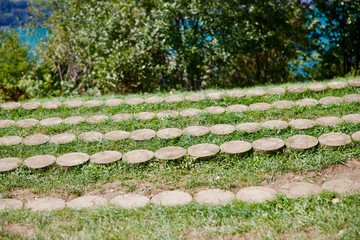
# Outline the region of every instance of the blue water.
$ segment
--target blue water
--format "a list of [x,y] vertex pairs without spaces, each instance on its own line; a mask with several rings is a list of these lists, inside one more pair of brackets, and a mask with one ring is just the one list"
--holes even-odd
[[31,55],[33,55],[41,41],[45,41],[45,37],[49,36],[50,32],[47,28],[35,28],[25,29],[19,28],[21,29],[15,29],[14,32],[19,35],[19,39],[21,43],[25,45],[28,49]]

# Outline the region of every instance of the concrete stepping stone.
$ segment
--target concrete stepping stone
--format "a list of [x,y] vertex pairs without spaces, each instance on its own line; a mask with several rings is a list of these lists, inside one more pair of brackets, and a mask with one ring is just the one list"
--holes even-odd
[[285,146],[285,142],[283,140],[276,138],[261,138],[263,139],[259,139],[253,142],[253,148],[255,151],[262,152],[266,153],[273,152],[277,151],[281,149]]
[[179,116],[179,112],[172,110],[164,110],[166,111],[162,111],[156,114],[158,116],[156,117],[160,119],[169,118],[174,118]]
[[334,126],[338,125],[342,123],[342,120],[339,118],[337,117],[327,116],[325,117],[317,118],[316,121],[317,124],[321,126]]
[[306,87],[302,86],[289,86],[287,89],[288,92],[293,93],[302,93],[306,91],[307,89]]
[[316,124],[316,122],[312,120],[306,119],[294,119],[289,122],[289,123],[293,128],[301,130],[309,129],[315,126]]
[[240,189],[236,194],[236,199],[249,203],[265,203],[263,202],[274,200],[276,197],[277,193],[274,189],[266,187],[258,186],[254,186],[252,187],[248,187]]
[[177,128],[165,128],[167,129],[162,129],[157,132],[157,137],[161,139],[171,139],[180,137],[182,134],[182,130]]
[[344,146],[351,143],[351,139],[349,135],[343,133],[337,132],[333,132],[335,133],[324,134],[320,136],[318,140],[321,145],[321,146],[330,147],[337,147]]
[[308,89],[313,92],[319,92],[323,91],[327,89],[327,85],[318,83],[313,83],[315,84],[310,84],[308,85]]
[[132,114],[121,113],[123,114],[117,114],[111,117],[112,120],[116,122],[120,122],[130,120],[134,117],[133,116]]
[[94,154],[90,156],[90,161],[91,163],[100,164],[107,164],[115,162],[121,159],[122,155],[120,152],[116,151],[103,151]]
[[85,121],[86,119],[84,117],[78,116],[74,116],[66,118],[63,121],[64,124],[73,125],[78,124]]
[[150,129],[138,129],[140,130],[136,130],[130,133],[130,138],[136,141],[142,141],[151,139],[155,137],[156,136],[156,132],[154,130]]
[[331,89],[342,89],[347,87],[347,83],[345,82],[331,82],[326,85]]
[[56,109],[62,105],[62,103],[58,101],[53,101],[55,102],[50,102],[42,103],[41,107],[45,109]]
[[20,201],[16,199],[0,199],[0,210],[14,210],[21,209],[23,207],[23,203]]
[[272,87],[274,88],[270,88],[265,90],[266,92],[266,94],[273,95],[281,95],[285,94],[286,90],[284,88],[280,87]]
[[245,105],[239,104],[234,104],[236,105],[231,105],[226,108],[226,111],[229,112],[234,112],[241,113],[249,110],[249,107]]
[[307,98],[303,99],[301,99],[295,102],[298,106],[314,106],[319,104],[319,101],[315,99]]
[[131,193],[123,195],[121,195],[117,196],[112,199],[111,199],[110,203],[117,207],[128,209],[140,208],[144,207],[150,203],[150,199],[147,197],[142,195]]
[[356,193],[360,192],[360,182],[355,181],[345,178],[341,179],[338,179],[325,182],[322,186],[322,189],[325,189],[330,191],[335,192],[342,194],[349,193]]
[[252,133],[259,131],[263,128],[262,127],[260,124],[256,123],[242,123],[238,125],[237,124],[236,129],[241,132]]
[[86,196],[83,196],[73,199],[70,201],[66,203],[66,207],[74,209],[75,209],[96,208],[97,207],[103,206],[107,204],[107,199],[103,197],[99,196],[89,195]]
[[13,126],[15,123],[15,121],[11,120],[0,120],[0,128],[7,128]]
[[265,90],[261,89],[250,89],[246,91],[246,96],[249,97],[257,97],[262,96],[266,94]]
[[88,123],[95,124],[107,121],[109,118],[108,116],[104,115],[95,115],[88,117],[86,120]]
[[225,108],[217,106],[210,106],[212,107],[208,107],[202,110],[205,112],[211,114],[221,114],[225,112]]
[[324,97],[319,100],[320,103],[324,105],[337,104],[343,102],[343,99],[339,97],[329,96],[325,97]]
[[224,93],[220,92],[214,92],[210,93],[207,93],[206,96],[208,99],[217,100],[218,100],[224,97],[225,95]]
[[217,145],[208,143],[204,143],[200,144],[197,144],[190,147],[187,149],[189,156],[196,158],[205,158],[213,156],[217,154],[220,150],[220,149]]
[[198,109],[194,108],[189,108],[191,109],[186,109],[181,111],[180,114],[181,116],[186,117],[192,117],[197,115],[201,113],[202,113],[202,111]]
[[72,153],[68,153],[61,156],[56,159],[56,163],[61,166],[66,167],[70,167],[77,166],[83,164],[88,161],[90,157],[88,154],[80,152],[76,152]]
[[76,140],[76,136],[74,134],[66,133],[61,133],[63,134],[58,134],[50,136],[49,142],[53,144],[66,144],[72,142]]
[[228,92],[227,91],[226,96],[234,98],[241,98],[247,95],[246,94],[244,91],[240,90],[233,90]]
[[87,100],[89,101],[85,101],[83,104],[83,106],[88,107],[98,107],[104,104],[104,102],[100,100]]
[[78,137],[79,140],[86,142],[94,142],[101,141],[103,137],[103,134],[99,132],[91,131],[87,132],[85,132],[80,134]]
[[66,204],[64,200],[59,198],[51,197],[46,197],[44,198],[39,198],[29,202],[25,204],[25,208],[27,208],[31,210],[32,211],[48,211],[57,210],[65,208]]
[[31,135],[24,138],[22,142],[23,142],[23,144],[30,146],[39,145],[47,143],[49,140],[49,136],[41,134],[33,134],[35,135]]
[[22,138],[18,136],[3,136],[5,137],[0,137],[0,146],[11,146],[19,144],[22,142]]
[[204,126],[190,126],[188,127],[183,130],[183,134],[192,136],[196,136],[196,137],[205,135],[209,133],[209,128]]
[[82,106],[83,104],[84,103],[80,100],[69,100],[64,102],[63,101],[63,106],[69,108],[77,108]]
[[57,158],[51,155],[36,155],[38,156],[34,156],[27,158],[24,162],[24,166],[25,164],[28,168],[35,169],[40,169],[48,167],[54,163],[55,163],[56,159]]
[[360,79],[356,79],[348,81],[348,85],[354,87],[360,87]]
[[259,103],[254,103],[250,105],[249,104],[249,109],[253,111],[264,111],[269,109],[273,106],[272,105],[268,103],[261,102]]
[[16,123],[17,126],[23,128],[29,128],[35,126],[39,124],[39,120],[35,119],[21,119],[23,120],[18,120]]
[[112,107],[118,106],[122,104],[123,104],[123,100],[121,99],[109,99],[104,101],[105,106]]
[[4,172],[11,171],[19,167],[22,162],[22,160],[18,158],[8,157],[10,158],[0,158],[0,172]]
[[155,152],[155,156],[157,159],[164,160],[176,160],[181,158],[185,156],[187,151],[183,148],[182,147],[170,146],[171,147],[167,147],[161,148]]
[[127,163],[134,164],[142,163],[145,162],[149,161],[154,157],[154,153],[152,151],[144,150],[140,149],[142,150],[135,150],[128,152],[123,155],[123,161]]
[[116,131],[112,131],[105,134],[104,137],[105,139],[113,141],[117,141],[124,140],[130,137],[130,133],[125,131],[117,130]]
[[218,125],[214,125],[209,128],[210,132],[215,135],[227,135],[232,133],[235,132],[236,129],[235,126],[228,124],[216,124]]
[[354,133],[351,135],[352,140],[358,142],[356,141],[360,141],[360,131],[358,131]]
[[267,129],[274,130],[281,130],[286,128],[290,125],[285,121],[279,120],[271,120],[267,121],[263,123],[262,122],[262,127]]
[[277,109],[289,109],[295,106],[295,103],[293,101],[289,101],[286,100],[282,101],[277,101],[273,103],[272,102],[272,106],[276,108]]
[[28,103],[24,103],[22,106],[23,109],[28,110],[33,110],[38,109],[41,105],[41,103],[39,102],[26,102]]
[[135,118],[137,118],[139,120],[151,120],[155,118],[156,117],[155,113],[151,112],[142,112],[135,114]]
[[345,102],[360,102],[360,94],[347,94],[349,95],[345,95],[343,98]]
[[360,114],[346,114],[348,115],[344,115],[340,118],[344,121],[348,123],[354,123],[352,124],[359,123],[360,123]]
[[61,124],[63,120],[61,118],[53,117],[51,118],[47,118],[40,121],[39,123],[41,126],[48,127],[57,125]]
[[184,97],[180,95],[171,95],[173,96],[169,96],[165,98],[165,101],[169,103],[176,103],[184,101]]
[[145,99],[145,103],[150,104],[155,104],[164,102],[164,98],[162,97],[156,96],[152,96],[154,97],[149,97]]
[[304,135],[295,135],[291,137],[290,137],[285,141],[286,147],[291,149],[298,150],[304,150],[316,147],[318,144],[318,139],[312,136]]
[[185,96],[185,100],[188,101],[193,102],[197,102],[205,99],[205,95],[201,93],[196,93],[198,94],[192,94]]
[[21,105],[20,103],[16,102],[5,102],[7,103],[2,103],[0,106],[3,110],[11,110],[19,108]]
[[194,200],[199,203],[203,204],[214,205],[224,205],[228,203],[229,203],[235,199],[235,194],[229,191],[218,189],[207,189],[209,190],[204,190],[199,192],[194,196]]
[[221,152],[229,154],[243,154],[250,151],[252,148],[252,144],[248,142],[244,141],[232,141],[224,143],[220,146]]
[[129,98],[124,101],[126,104],[131,105],[138,105],[144,103],[144,99],[142,98],[135,97],[133,98]]
[[169,206],[184,205],[189,204],[192,200],[192,196],[189,194],[185,192],[177,190],[172,190],[174,191],[164,191],[158,194],[154,195],[151,199],[151,203],[152,203],[159,206]]
[[316,195],[321,191],[320,187],[314,184],[303,182],[294,182],[290,183],[287,183],[281,186],[279,190],[279,192],[283,193],[285,195],[289,198],[295,199],[296,198],[306,197]]

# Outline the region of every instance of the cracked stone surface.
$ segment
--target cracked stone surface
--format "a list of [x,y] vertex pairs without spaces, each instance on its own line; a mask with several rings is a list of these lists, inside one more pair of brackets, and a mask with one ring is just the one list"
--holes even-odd
[[201,113],[202,111],[202,110],[194,108],[189,108],[191,109],[186,109],[181,111],[180,114],[181,116],[188,117],[192,117],[197,115]]
[[341,119],[337,117],[327,116],[325,117],[317,118],[316,121],[317,124],[321,126],[334,126],[338,125],[342,123],[342,119]]
[[316,122],[312,120],[306,119],[294,119],[292,120],[291,120],[289,124],[293,127],[293,128],[302,130],[307,129],[309,129],[315,126],[316,124]]
[[351,143],[351,139],[349,135],[343,133],[337,132],[334,133],[324,134],[320,136],[318,140],[321,145],[321,146],[332,147],[337,147],[344,146]]
[[249,104],[249,109],[253,111],[264,111],[269,110],[272,106],[271,104],[263,102],[259,102],[261,103],[254,103],[250,105]]
[[40,125],[45,127],[54,126],[62,123],[64,121],[61,118],[53,117],[52,118],[48,118],[44,119],[39,122]]
[[319,102],[319,101],[315,99],[307,98],[303,99],[301,99],[295,102],[298,106],[314,106],[320,103]]
[[255,151],[264,152],[272,152],[277,151],[283,148],[285,145],[284,141],[280,139],[276,138],[261,138],[263,139],[259,139],[253,142],[253,148]]
[[78,137],[79,140],[86,142],[94,142],[101,141],[103,137],[103,134],[98,132],[92,131],[88,131],[90,132],[85,132],[80,134]]
[[66,133],[61,133],[63,134],[58,134],[50,136],[49,142],[55,144],[66,144],[72,142],[76,140],[76,136],[74,134]]
[[245,105],[239,104],[234,104],[236,105],[231,105],[227,107],[226,106],[226,111],[229,112],[237,112],[239,113],[244,112],[249,110],[249,107]]
[[172,190],[174,191],[165,191],[158,194],[157,194],[151,198],[151,203],[161,206],[169,206],[184,205],[190,203],[192,200],[192,196],[189,194],[185,192],[177,190]]
[[128,152],[123,155],[123,161],[127,163],[134,164],[142,163],[145,162],[149,161],[154,157],[154,153],[152,151],[144,150],[140,149],[142,150],[135,150]]
[[10,157],[8,158],[0,158],[0,172],[4,172],[11,171],[19,167],[22,162],[22,160],[18,158]]
[[162,129],[157,132],[157,137],[163,139],[172,139],[180,137],[182,134],[183,133],[181,129],[175,128],[165,128],[167,129]]
[[209,190],[204,190],[199,192],[194,196],[194,200],[199,203],[211,205],[223,205],[228,203],[234,200],[235,198],[235,194],[229,191],[218,189],[207,189]]
[[130,133],[130,138],[136,141],[142,141],[151,139],[155,137],[156,136],[156,132],[154,130],[150,129],[139,129],[141,130],[136,130]]
[[205,135],[209,133],[209,128],[204,126],[190,126],[188,127],[183,130],[183,132],[185,135],[196,136],[201,136]]
[[324,97],[319,100],[319,104],[320,103],[324,105],[337,104],[343,102],[343,99],[339,97],[329,96],[325,97]]
[[261,130],[262,128],[261,124],[257,123],[242,123],[238,125],[237,124],[236,129],[241,132],[251,133],[256,132]]
[[187,152],[187,150],[181,147],[171,146],[167,147],[165,147],[161,148],[155,152],[155,156],[157,159],[164,160],[176,160],[181,158],[185,156]]
[[61,156],[56,159],[56,163],[61,166],[66,167],[70,167],[77,166],[83,164],[88,161],[90,157],[89,156],[88,154],[79,152],[75,152],[73,153],[68,153]]
[[65,208],[65,202],[63,199],[52,197],[46,197],[42,198],[39,198],[29,202],[25,204],[25,208],[27,208],[31,210],[32,211],[48,211],[57,210]]
[[282,100],[284,101],[277,101],[273,103],[272,102],[272,106],[276,108],[277,109],[289,109],[295,106],[295,103],[292,101]]
[[208,143],[202,143],[204,144],[200,144],[194,145],[188,148],[188,152],[189,156],[197,158],[204,158],[216,155],[220,150],[220,149],[217,145]]
[[210,132],[215,135],[227,135],[232,133],[235,132],[236,129],[235,126],[228,124],[216,124],[218,125],[214,125],[209,128]]
[[276,130],[277,129],[279,130],[287,128],[289,125],[286,121],[278,120],[269,120],[271,121],[267,121],[263,123],[262,122],[262,127],[265,128],[272,130]]
[[69,208],[75,209],[94,208],[106,205],[107,203],[107,199],[103,197],[99,196],[89,195],[87,196],[82,196],[74,199],[66,203],[66,206]]
[[111,199],[110,203],[116,206],[121,208],[128,209],[139,208],[144,207],[150,203],[150,199],[147,197],[142,195],[131,193],[123,195],[121,195],[117,196],[112,199]]
[[360,182],[355,181],[345,178],[341,179],[332,180],[327,182],[325,182],[322,186],[322,188],[331,191],[336,192],[342,194],[349,193],[353,193],[360,192]]
[[103,151],[94,154],[90,156],[90,161],[91,163],[100,164],[107,164],[115,162],[121,159],[122,155],[120,152],[116,151]]
[[3,136],[5,137],[0,137],[0,146],[11,146],[19,144],[22,142],[22,138],[18,136]]
[[48,142],[50,138],[49,137],[49,136],[41,134],[33,134],[35,135],[31,135],[24,138],[22,142],[23,142],[24,145],[32,146],[44,144]]
[[265,203],[263,202],[274,200],[276,197],[277,192],[274,189],[266,187],[256,186],[252,186],[254,187],[248,187],[240,189],[236,194],[236,199],[246,202],[251,203]]
[[303,182],[293,182],[291,183],[287,183],[283,185],[279,188],[279,192],[283,193],[285,195],[289,198],[293,198],[292,199],[296,198],[312,196],[317,194],[321,191],[320,187],[314,184]]
[[318,145],[318,139],[312,136],[304,135],[295,135],[291,137],[290,137],[287,139],[286,139],[285,143],[288,149],[289,148],[297,150],[304,150],[308,149],[313,148]]
[[85,121],[86,119],[84,117],[80,116],[71,116],[73,117],[69,117],[63,120],[64,125],[65,124],[72,125],[78,124]]
[[113,141],[118,141],[126,139],[130,137],[130,133],[125,131],[118,130],[116,131],[111,131],[105,134],[104,137],[105,139]]
[[250,151],[252,148],[252,144],[248,142],[244,141],[230,141],[225,143],[220,146],[221,152],[223,152],[229,154],[243,154]]
[[38,156],[34,156],[27,158],[24,162],[24,163],[28,168],[35,169],[40,169],[48,167],[55,163],[56,159],[57,158],[51,155],[36,155]]

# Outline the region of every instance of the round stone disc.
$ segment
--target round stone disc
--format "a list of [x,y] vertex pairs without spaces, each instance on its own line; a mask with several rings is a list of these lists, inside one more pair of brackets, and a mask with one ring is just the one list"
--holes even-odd
[[21,105],[20,103],[16,102],[5,102],[7,103],[3,103],[0,105],[3,110],[11,110],[19,108]]
[[243,112],[248,111],[249,107],[245,105],[239,104],[235,104],[237,105],[231,105],[226,108],[226,111],[229,112],[236,112],[240,113]]
[[125,103],[129,105],[138,105],[144,103],[144,99],[142,98],[134,97],[136,98],[129,98],[125,100]]
[[22,142],[22,138],[18,136],[3,136],[5,137],[0,137],[0,146],[10,146],[20,144]]
[[259,139],[253,142],[253,148],[255,151],[264,152],[273,152],[282,149],[285,145],[284,141],[280,139],[276,138],[261,138],[263,139]]
[[66,205],[68,208],[77,209],[94,208],[106,205],[107,204],[107,200],[103,197],[99,196],[90,195],[86,196],[83,196],[73,199],[70,201],[66,203]]
[[188,152],[189,156],[197,158],[204,158],[216,155],[220,150],[220,149],[217,145],[208,143],[202,143],[204,144],[200,144],[194,145],[188,148]]
[[150,199],[149,198],[145,196],[132,193],[128,193],[130,194],[121,195],[117,196],[112,199],[111,199],[110,203],[116,206],[121,208],[128,209],[139,208],[144,207],[150,203]]
[[16,199],[0,199],[0,210],[12,210],[21,209],[23,207],[23,203],[20,201]]
[[180,137],[182,134],[182,130],[181,130],[177,128],[168,128],[160,130],[156,134],[158,138],[165,139],[171,139]]
[[347,87],[347,83],[345,82],[331,82],[326,85],[331,89],[340,89],[345,88]]
[[194,196],[194,200],[199,203],[211,205],[223,205],[228,203],[234,200],[235,198],[235,194],[229,191],[218,189],[207,189],[209,190],[204,190],[199,192]]
[[102,122],[104,122],[109,119],[109,117],[105,115],[95,115],[88,117],[86,120],[88,123],[95,124]]
[[316,124],[316,122],[312,120],[306,119],[295,119],[291,120],[289,124],[294,128],[297,129],[302,130],[311,128],[315,126]]
[[226,96],[234,98],[240,98],[246,96],[245,92],[241,90],[233,90],[228,92],[227,91]]
[[156,117],[160,119],[169,118],[174,118],[178,116],[179,116],[179,112],[172,110],[164,110],[166,111],[162,111],[156,114],[158,116]]
[[151,139],[155,137],[156,136],[156,132],[154,130],[148,129],[139,129],[141,130],[136,130],[130,133],[130,138],[136,141],[142,141]]
[[78,116],[74,116],[66,118],[63,121],[64,124],[73,125],[78,124],[85,121],[86,119],[84,117]]
[[142,112],[135,114],[135,118],[139,119],[140,120],[151,120],[155,118],[156,117],[155,113],[151,112]]
[[115,162],[121,159],[122,155],[120,152],[116,151],[103,151],[94,154],[90,156],[90,161],[91,163],[100,164],[107,164]]
[[61,133],[63,134],[58,134],[50,136],[50,138],[49,142],[55,144],[66,144],[72,142],[76,140],[76,136],[74,134],[66,133]]
[[255,186],[253,187],[248,187],[240,189],[236,194],[236,199],[246,202],[251,203],[263,203],[267,201],[274,200],[276,197],[277,192],[273,189],[267,187]]
[[339,118],[337,117],[327,116],[325,117],[317,118],[316,121],[317,124],[321,126],[334,126],[338,125],[342,123],[342,120]]
[[16,125],[22,128],[29,128],[35,126],[39,124],[39,120],[35,119],[21,119],[23,120],[18,120],[16,123]]
[[33,134],[35,135],[31,135],[24,138],[22,142],[23,142],[23,144],[30,146],[39,145],[47,143],[49,140],[49,136],[41,134]]
[[295,102],[298,106],[314,106],[320,103],[319,102],[319,101],[315,99],[307,98],[303,99],[301,99]]
[[109,99],[104,101],[105,106],[112,107],[118,106],[122,104],[123,102],[123,100],[121,99]]
[[185,100],[188,101],[193,102],[197,102],[205,99],[205,95],[201,93],[195,93],[197,94],[192,94],[185,96]]
[[161,148],[155,152],[155,156],[157,159],[164,160],[174,160],[179,159],[185,156],[187,151],[183,148],[181,147],[169,146],[171,147],[167,147]]
[[322,146],[331,147],[337,147],[346,145],[351,143],[351,139],[349,135],[343,133],[337,132],[333,132],[335,133],[324,134],[319,137],[319,142]]
[[273,103],[272,102],[272,106],[276,108],[277,109],[287,109],[291,108],[295,106],[295,103],[293,101],[289,101],[283,100],[285,101],[277,101]]
[[208,107],[202,110],[205,112],[211,114],[221,114],[225,112],[225,108],[217,106],[210,106],[212,107]]
[[82,106],[83,104],[84,103],[80,100],[69,100],[64,102],[63,101],[63,106],[69,108],[77,108]]
[[221,152],[223,152],[229,154],[243,154],[251,150],[252,148],[252,144],[248,142],[244,141],[231,141],[225,143],[220,146]]
[[130,133],[129,133],[125,131],[118,130],[116,131],[112,131],[105,134],[104,137],[105,139],[114,141],[118,141],[126,139],[130,137]]
[[324,105],[335,104],[337,104],[343,102],[343,99],[339,97],[329,96],[325,97],[324,97],[319,100],[320,103]]
[[250,89],[246,91],[246,96],[249,97],[255,97],[262,96],[266,94],[265,90],[261,89]]
[[150,160],[154,157],[154,153],[152,151],[144,150],[134,150],[129,152],[128,152],[123,155],[123,160],[124,162],[132,164],[136,164],[146,162]]
[[152,96],[154,97],[149,97],[145,99],[145,103],[150,104],[155,104],[164,102],[164,98],[157,96]]
[[322,188],[331,191],[336,192],[341,194],[348,193],[355,193],[360,192],[360,182],[358,182],[345,178],[341,179],[332,180],[327,182],[325,182],[322,186]]
[[360,131],[358,131],[354,133],[351,135],[351,138],[355,141],[360,141]]
[[102,105],[103,103],[104,105],[104,102],[100,100],[88,100],[89,101],[85,101],[83,104],[83,106],[90,107],[97,107]]
[[250,105],[249,108],[250,110],[255,111],[264,111],[270,109],[272,105],[268,103],[260,102],[262,103],[255,103]]
[[194,108],[189,108],[191,109],[186,109],[181,111],[180,114],[181,116],[186,117],[192,117],[197,115],[201,113],[202,111],[198,109]]
[[287,89],[288,92],[291,93],[302,93],[306,91],[307,89],[306,87],[302,86],[289,86]]
[[62,103],[58,101],[53,101],[55,102],[50,102],[42,103],[41,107],[45,109],[55,109],[61,106],[62,104]]
[[313,92],[319,92],[323,91],[327,89],[327,85],[322,84],[318,83],[313,83],[315,84],[310,84],[308,85],[308,89]]
[[321,190],[322,189],[318,186],[314,184],[302,182],[293,182],[291,183],[287,183],[280,187],[279,192],[283,193],[284,194],[289,198],[295,198],[312,196],[318,194]]
[[11,120],[0,120],[0,128],[7,128],[13,126],[15,123],[15,121]]
[[345,102],[360,102],[360,94],[347,94],[349,95],[345,95],[343,98]]
[[20,166],[21,162],[22,163],[21,159],[17,158],[9,157],[11,158],[0,158],[0,172],[5,172],[13,170]]
[[288,138],[285,142],[287,148],[289,148],[297,150],[304,150],[312,148],[318,145],[318,139],[314,137],[306,135],[295,135],[293,136]]
[[117,114],[113,116],[112,115],[111,119],[116,122],[120,122],[130,120],[134,117],[133,116],[132,114]]
[[152,197],[151,202],[152,203],[159,206],[168,206],[185,205],[191,202],[192,200],[192,196],[189,194],[185,192],[177,190],[172,190],[174,191],[165,191],[155,195],[155,196]]
[[180,95],[171,95],[173,96],[169,96],[165,98],[165,101],[171,103],[176,103],[184,101],[184,97]]
[[55,157],[51,155],[38,155],[36,156],[30,157],[25,160],[24,163],[28,168],[35,169],[40,169],[45,168],[51,165],[56,161],[56,157]]
[[60,118],[55,117],[51,118],[48,118],[44,119],[39,122],[40,125],[45,127],[54,126],[62,123],[63,120]]
[[209,128],[204,126],[190,126],[188,127],[183,130],[183,132],[185,135],[196,136],[201,136],[205,135],[209,133]]
[[348,85],[354,87],[360,87],[360,79],[356,79],[348,81]]
[[32,211],[48,211],[57,210],[65,208],[66,203],[65,202],[63,199],[51,197],[46,197],[44,198],[39,198],[25,204],[25,207],[31,210]]
[[360,123],[360,114],[349,114],[347,115],[343,115],[341,119],[348,123],[354,123],[352,124],[359,123]]
[[98,132],[92,131],[88,131],[90,132],[85,132],[79,135],[78,138],[80,140],[86,142],[94,142],[101,141],[103,137],[103,134]]
[[224,93],[220,92],[214,92],[210,93],[207,93],[206,96],[208,99],[217,100],[218,100],[224,97],[225,95]]
[[22,106],[23,109],[28,110],[34,110],[40,107],[41,105],[41,103],[39,102],[26,102],[28,103],[24,103]]
[[263,123],[262,122],[262,127],[265,128],[272,130],[279,129],[279,130],[287,128],[289,125],[286,121],[278,120],[269,120],[271,121],[267,121]]
[[275,88],[270,88],[266,90],[266,94],[273,95],[281,95],[285,94],[286,90],[284,88],[280,87],[273,87]]
[[218,125],[211,126],[209,129],[212,134],[217,135],[227,135],[232,133],[236,130],[235,126],[228,124],[216,124]]
[[68,167],[77,166],[83,164],[89,160],[89,155],[85,153],[77,152],[73,152],[75,153],[71,153],[65,154],[57,158],[56,161],[57,164],[64,167]]
[[251,133],[259,131],[262,129],[261,125],[257,123],[242,123],[238,125],[237,124],[236,129],[241,132]]

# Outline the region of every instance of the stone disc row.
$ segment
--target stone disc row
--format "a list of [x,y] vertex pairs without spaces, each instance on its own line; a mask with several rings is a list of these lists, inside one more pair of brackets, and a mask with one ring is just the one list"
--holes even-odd
[[154,96],[146,98],[134,97],[135,98],[121,99],[95,100],[89,100],[84,102],[80,100],[70,100],[63,102],[58,101],[42,103],[34,101],[21,104],[17,102],[9,102],[1,104],[0,107],[4,110],[9,110],[16,109],[21,107],[27,110],[33,110],[41,107],[45,109],[55,109],[61,106],[72,108],[77,108],[82,106],[89,107],[97,107],[102,105],[111,106],[117,106],[121,104],[134,105],[138,105],[143,103],[152,104],[166,102],[171,103],[185,101],[195,102],[207,99],[213,99],[215,100],[220,99],[226,96],[235,98],[246,97],[262,96],[266,94],[273,95],[280,95],[285,93],[286,91],[290,93],[302,93],[308,90],[315,92],[325,91],[327,89],[341,89],[349,86],[356,87],[360,87],[360,80],[357,79],[346,82],[331,82],[327,84],[316,83],[305,86],[290,86],[286,89],[282,87],[275,87],[264,90],[255,88],[244,91],[242,90],[234,90],[226,92],[200,93],[191,94],[186,96],[180,95],[172,95],[164,98],[159,96]]
[[116,196],[110,199],[97,195],[87,195],[76,198],[66,202],[62,198],[49,197],[35,199],[24,204],[21,200],[11,199],[0,199],[0,210],[9,210],[20,209],[24,207],[33,211],[46,211],[57,210],[65,208],[79,209],[94,208],[103,206],[107,204],[111,204],[115,207],[126,209],[131,209],[144,207],[150,203],[159,206],[176,206],[189,204],[194,201],[201,204],[213,205],[223,205],[228,204],[235,200],[251,203],[263,203],[267,201],[275,200],[277,195],[280,194],[292,199],[313,196],[325,190],[342,194],[350,194],[360,192],[360,182],[344,178],[327,181],[320,186],[315,184],[304,182],[292,182],[284,184],[277,190],[268,187],[258,186],[245,187],[234,193],[232,191],[217,189],[209,189],[198,192],[193,196],[186,192],[179,190],[164,191],[157,194],[150,198],[141,194],[130,193]]
[[[176,146],[172,146],[161,148],[155,152],[143,149],[135,150],[128,152],[123,155],[117,151],[104,151],[90,155],[81,152],[69,153],[62,155],[57,158],[51,155],[42,155],[30,157],[23,162],[28,168],[35,169],[40,169],[48,167],[56,162],[59,166],[66,167],[71,167],[83,164],[90,160],[91,163],[98,164],[107,164],[115,162],[121,159],[125,162],[131,164],[137,164],[147,162],[155,157],[160,160],[174,160],[183,158],[187,153],[189,157],[201,159],[214,156],[220,152],[235,155],[240,155],[248,152],[253,149],[254,151],[266,153],[272,153],[280,150],[285,147],[295,150],[305,150],[316,147],[319,142],[322,147],[338,147],[350,144],[352,140],[349,135],[338,132],[321,135],[318,139],[312,136],[306,135],[295,135],[289,138],[284,141],[278,138],[261,138],[251,143],[244,141],[232,141],[224,143],[220,147],[214,144],[208,143],[197,144],[190,147],[187,150],[181,147]],[[9,157],[0,159],[0,172],[7,172],[15,169],[22,164],[22,160],[14,157]],[[360,130],[352,135],[354,141],[360,141]]]

